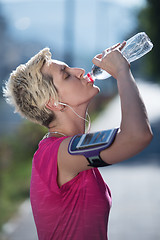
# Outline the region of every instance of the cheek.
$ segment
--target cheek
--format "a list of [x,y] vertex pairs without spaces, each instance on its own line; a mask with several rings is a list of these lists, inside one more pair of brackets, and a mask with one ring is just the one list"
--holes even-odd
[[59,92],[60,100],[65,103],[71,105],[79,105],[81,103],[89,101],[96,95],[98,94],[100,88],[91,86],[87,87],[82,85],[83,84],[76,83],[69,86],[64,84],[60,91]]
[[73,85],[68,86],[67,84],[65,87],[65,83],[61,89],[60,88],[59,95],[62,102],[70,104],[71,103],[76,103],[79,98],[80,92],[80,90],[77,90],[77,87]]
[[82,86],[79,90],[78,87],[76,91],[73,91],[72,98],[72,99],[70,98],[72,104],[73,102],[76,106],[77,103],[77,105],[81,103],[88,102],[99,93],[99,88],[97,87],[90,86],[88,87],[82,88]]
[[74,81],[74,82],[71,83],[73,84],[66,84],[66,85],[64,84],[62,91],[62,96],[66,97],[64,96],[66,96],[70,97],[76,95],[78,98],[79,94],[80,96],[82,92],[84,92],[85,89],[83,85],[78,82]]

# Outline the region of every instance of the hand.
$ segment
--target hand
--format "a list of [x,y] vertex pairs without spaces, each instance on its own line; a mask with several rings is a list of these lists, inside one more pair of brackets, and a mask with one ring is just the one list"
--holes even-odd
[[95,65],[103,69],[113,76],[113,77],[117,79],[118,76],[121,71],[125,71],[126,69],[128,70],[130,65],[123,55],[121,54],[121,50],[122,50],[126,43],[125,41],[121,44],[119,43],[103,51],[102,53],[95,56],[92,61]]

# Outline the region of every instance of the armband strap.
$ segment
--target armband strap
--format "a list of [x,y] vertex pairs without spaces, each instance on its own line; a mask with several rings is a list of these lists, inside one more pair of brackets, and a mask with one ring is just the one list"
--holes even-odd
[[78,135],[76,135],[70,140],[68,148],[68,152],[72,155],[81,155],[85,156],[89,163],[89,165],[87,166],[100,167],[111,165],[103,161],[100,156],[100,152],[105,149],[111,146],[112,142],[113,143],[118,130],[118,128],[114,129],[111,129],[103,131],[101,131],[93,133]]

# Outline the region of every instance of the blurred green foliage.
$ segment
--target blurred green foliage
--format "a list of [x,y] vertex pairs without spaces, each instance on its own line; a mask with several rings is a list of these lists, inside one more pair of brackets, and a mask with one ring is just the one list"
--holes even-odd
[[32,159],[34,153],[38,147],[39,142],[47,131],[46,129],[36,124],[28,122],[24,122],[17,131],[13,134],[8,136],[4,136],[0,141],[0,201],[0,229],[4,223],[8,220],[17,209],[20,203],[29,197],[29,192],[31,171]]
[[139,22],[139,29],[146,32],[147,34],[151,39],[154,45],[153,50],[148,54],[146,56],[144,60],[144,65],[145,71],[150,77],[153,76],[155,81],[160,82],[160,69],[159,65],[160,51],[160,1],[158,0],[146,0],[146,6],[140,11],[138,16]]

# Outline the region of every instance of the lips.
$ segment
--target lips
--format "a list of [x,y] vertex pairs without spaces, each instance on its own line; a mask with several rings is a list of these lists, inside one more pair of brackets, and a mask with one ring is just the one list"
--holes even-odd
[[87,77],[88,82],[94,83],[94,79],[92,77],[90,73],[89,74],[88,72]]

